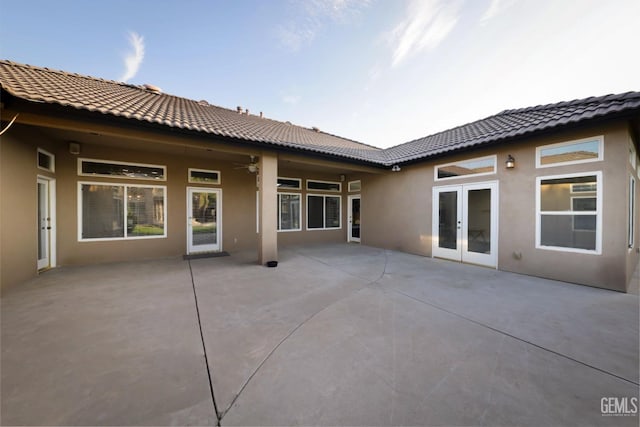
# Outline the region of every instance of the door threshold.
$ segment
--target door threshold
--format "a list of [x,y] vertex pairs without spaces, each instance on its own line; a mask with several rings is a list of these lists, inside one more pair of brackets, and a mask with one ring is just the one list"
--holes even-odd
[[201,259],[206,258],[212,258],[230,256],[229,252],[223,251],[219,251],[215,252],[202,252],[190,254],[187,254],[183,255],[183,260]]

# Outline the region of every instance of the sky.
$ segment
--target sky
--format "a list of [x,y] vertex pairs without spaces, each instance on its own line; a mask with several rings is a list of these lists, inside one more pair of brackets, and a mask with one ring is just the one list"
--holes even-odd
[[511,109],[608,94],[640,90],[639,16],[640,0],[174,0],[45,0],[0,0],[0,58],[133,84],[154,84],[164,92],[232,109],[241,106],[255,115],[262,111],[266,117],[320,130],[380,147],[396,145]]

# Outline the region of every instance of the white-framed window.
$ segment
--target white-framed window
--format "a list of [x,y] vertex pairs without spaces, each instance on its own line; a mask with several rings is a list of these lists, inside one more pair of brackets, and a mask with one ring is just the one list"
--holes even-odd
[[361,190],[361,181],[359,180],[355,180],[357,181],[352,181],[348,182],[348,192],[360,192]]
[[277,211],[278,220],[277,229],[279,231],[301,231],[301,194],[297,193],[289,193],[279,192],[277,195],[278,202]]
[[[602,230],[602,171],[592,172],[536,177],[536,248],[572,252],[595,254],[601,254]],[[582,191],[580,196],[572,196],[572,185],[588,184],[593,191]]]
[[221,179],[220,172],[215,170],[207,170],[203,169],[189,168],[188,171],[188,183],[203,184],[218,185],[221,183]]
[[495,154],[490,156],[476,158],[455,162],[439,165],[434,168],[434,180],[439,181],[474,176],[480,176],[494,174],[496,173],[497,157]]
[[634,238],[635,238],[636,211],[636,181],[634,177],[630,175],[629,190],[629,202],[628,225],[628,245],[629,249],[633,248],[635,244]]
[[301,182],[302,180],[298,178],[278,177],[277,180],[277,186],[279,190],[301,190],[302,185]]
[[603,160],[604,149],[603,136],[594,136],[594,137],[540,146],[536,148],[536,168],[540,168],[578,164]]
[[167,192],[166,186],[122,184],[99,182],[78,182],[78,241],[113,240],[155,238],[163,238],[167,236],[166,224],[167,208],[166,198]]
[[335,196],[316,194],[307,194],[307,230],[341,229],[341,196]]
[[45,170],[51,172],[55,172],[55,156],[51,153],[43,149],[39,148],[37,150],[37,168]]
[[307,180],[306,185],[307,190],[322,191],[337,192],[341,192],[341,182],[331,181]]
[[105,160],[78,158],[78,175],[83,176],[97,176],[113,178],[148,180],[166,181],[166,166],[160,165],[144,164]]

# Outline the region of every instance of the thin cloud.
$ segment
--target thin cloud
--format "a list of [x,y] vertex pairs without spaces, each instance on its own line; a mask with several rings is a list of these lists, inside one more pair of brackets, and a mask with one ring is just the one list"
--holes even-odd
[[337,22],[344,23],[348,22],[360,13],[360,11],[369,5],[369,0],[296,0],[292,2],[292,15],[290,19],[276,28],[276,35],[281,45],[291,51],[298,51],[304,46],[311,43],[322,29],[329,24]]
[[483,14],[479,21],[483,24],[490,20],[514,4],[514,0],[492,0],[489,6]]
[[460,17],[461,1],[425,0],[412,0],[408,5],[405,18],[391,33],[390,41],[394,47],[392,57],[392,66],[396,66],[405,60],[423,51],[427,51],[435,48],[446,38],[456,25]]
[[297,95],[285,95],[282,97],[282,101],[287,104],[292,105],[297,105],[300,101],[301,100],[301,96]]
[[129,32],[129,42],[132,50],[124,58],[125,71],[120,79],[122,82],[126,82],[134,77],[137,73],[141,65],[144,58],[145,51],[144,38],[140,35],[134,32]]

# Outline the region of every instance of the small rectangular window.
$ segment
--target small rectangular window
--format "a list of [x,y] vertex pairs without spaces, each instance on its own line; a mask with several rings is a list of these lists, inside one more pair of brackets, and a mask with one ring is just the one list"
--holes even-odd
[[536,168],[576,164],[589,162],[598,161],[603,159],[603,136],[599,136],[590,138],[542,146],[536,148]]
[[78,174],[84,176],[106,176],[116,178],[124,178],[146,180],[166,180],[166,167],[164,166],[107,161],[88,159],[78,159],[79,165]]
[[277,229],[280,231],[301,231],[301,195],[299,194],[278,193],[278,204],[277,209],[278,221],[278,225]]
[[52,154],[38,147],[37,152],[37,164],[38,168],[51,172],[55,172],[55,156]]
[[191,183],[209,184],[218,185],[220,184],[220,172],[218,171],[189,168],[188,172],[189,174],[188,182]]
[[291,189],[300,190],[301,188],[301,179],[295,178],[290,178],[278,177],[277,180],[277,185],[278,189]]
[[497,156],[490,156],[488,157],[478,158],[472,159],[436,166],[435,171],[435,180],[440,180],[472,176],[478,176],[492,174],[496,174],[496,166]]
[[100,183],[79,183],[80,188],[79,197],[79,240],[143,238],[154,237],[166,237],[166,206],[165,202],[166,194],[166,186],[136,186]]
[[357,181],[350,181],[348,184],[348,191],[351,192],[360,192],[361,190],[361,181],[359,180],[355,180]]
[[341,192],[341,182],[324,181],[312,180],[307,180],[307,189],[310,190],[331,191],[332,192]]
[[341,198],[338,196],[316,195],[307,195],[307,229],[334,229],[341,228]]
[[[601,246],[601,187],[602,183],[601,172],[594,172],[586,174],[571,174],[537,178],[537,210],[536,247],[545,249],[549,249],[600,254]],[[571,195],[579,192],[580,196]]]

